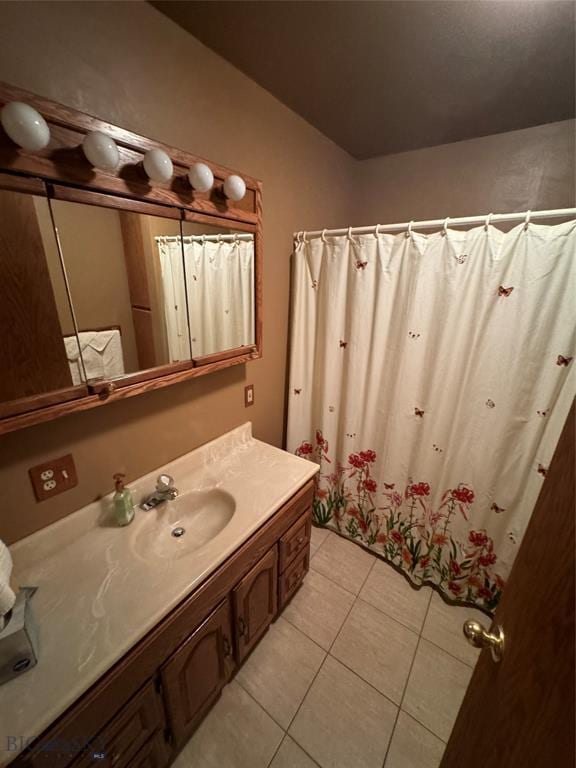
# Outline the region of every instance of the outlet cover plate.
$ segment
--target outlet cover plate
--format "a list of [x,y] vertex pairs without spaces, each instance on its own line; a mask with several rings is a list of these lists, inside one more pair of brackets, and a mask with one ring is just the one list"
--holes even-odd
[[77,475],[72,455],[68,455],[55,459],[46,462],[37,466],[30,468],[29,472],[37,501],[42,501],[74,487],[78,484]]
[[249,407],[254,405],[254,385],[250,384],[245,386],[244,390],[245,398],[245,407]]

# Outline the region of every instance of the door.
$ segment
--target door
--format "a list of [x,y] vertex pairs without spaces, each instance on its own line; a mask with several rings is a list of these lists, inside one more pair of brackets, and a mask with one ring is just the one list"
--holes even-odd
[[268,552],[234,589],[233,593],[236,628],[238,661],[240,662],[247,656],[274,619],[277,611],[277,561],[276,546]]
[[174,743],[177,748],[185,743],[211,707],[229,678],[234,666],[232,649],[230,613],[229,601],[225,600],[216,609],[192,634],[161,669],[161,676],[165,702]]
[[480,656],[444,755],[440,768],[548,768],[573,768],[575,761],[574,737],[575,705],[574,661],[575,651],[574,607],[575,595],[575,537],[574,490],[575,436],[573,406],[559,442],[541,492],[501,601],[497,609],[493,626],[502,626],[505,636],[503,657],[499,663],[493,662],[489,649],[484,649]]

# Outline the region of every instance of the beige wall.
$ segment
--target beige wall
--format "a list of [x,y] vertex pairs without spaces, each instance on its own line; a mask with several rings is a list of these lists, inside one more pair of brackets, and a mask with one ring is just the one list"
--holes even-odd
[[[291,238],[294,229],[339,225],[349,220],[353,197],[354,160],[270,95],[147,4],[130,2],[110,3],[5,3],[0,4],[0,79],[262,179],[264,197],[264,357],[258,361],[152,393],[0,437],[0,537],[10,541],[48,523],[111,490],[113,472],[125,471],[129,479],[148,471],[247,420],[252,419],[256,436],[279,446],[282,442]],[[28,467],[72,451],[80,477],[78,488],[39,504],[35,503],[28,475]],[[249,382],[255,385],[255,406],[245,410],[243,388]]]
[[359,209],[356,213],[357,224],[402,222],[410,220],[465,216],[487,213],[571,207],[575,206],[575,147],[576,121],[565,121],[526,129],[363,161],[359,163]]
[[[0,3],[0,76],[4,80],[260,178],[264,183],[264,359],[219,373],[0,438],[0,537],[11,541],[70,512],[112,489],[112,472],[123,471],[132,479],[249,419],[253,421],[256,437],[280,446],[283,432],[291,235],[296,230],[509,210],[573,205],[573,150],[567,122],[357,163],[275,99],[152,8],[140,3],[57,3]],[[29,466],[71,451],[75,456],[80,486],[52,500],[36,505],[27,474]],[[245,411],[243,404],[243,385],[253,381],[257,404]]]

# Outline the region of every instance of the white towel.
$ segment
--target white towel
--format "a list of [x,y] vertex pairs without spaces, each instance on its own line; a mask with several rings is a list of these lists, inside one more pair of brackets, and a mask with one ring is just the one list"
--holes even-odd
[[6,545],[0,539],[0,632],[4,627],[4,617],[12,608],[15,602],[16,598],[14,591],[10,588],[10,579],[13,565],[11,555]]
[[116,329],[107,331],[87,331],[79,333],[80,349],[76,336],[65,337],[64,342],[74,385],[80,384],[84,379],[80,356],[81,351],[87,379],[110,379],[119,377],[125,374],[121,333]]

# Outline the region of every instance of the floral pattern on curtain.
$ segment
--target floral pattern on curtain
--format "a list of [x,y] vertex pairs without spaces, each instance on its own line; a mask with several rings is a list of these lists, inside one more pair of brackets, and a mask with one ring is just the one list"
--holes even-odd
[[294,259],[291,365],[287,448],[320,464],[314,502],[314,521],[366,546],[400,569],[414,585],[432,584],[449,600],[492,612],[497,605],[576,390],[573,360],[576,338],[574,307],[576,280],[576,221],[554,226],[520,225],[505,234],[494,227],[442,233],[322,238],[297,243]]

